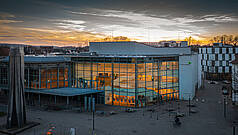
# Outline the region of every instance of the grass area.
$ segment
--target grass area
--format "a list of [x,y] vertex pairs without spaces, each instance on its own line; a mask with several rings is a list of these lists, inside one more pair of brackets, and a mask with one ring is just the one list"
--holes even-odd
[[5,116],[7,114],[4,112],[0,112],[0,117]]

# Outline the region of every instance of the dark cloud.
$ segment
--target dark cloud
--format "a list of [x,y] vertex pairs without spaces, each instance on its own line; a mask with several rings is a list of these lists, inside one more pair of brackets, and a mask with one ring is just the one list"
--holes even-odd
[[[193,36],[201,37],[205,37],[205,35],[210,35],[225,32],[229,34],[236,34],[238,30],[238,0],[159,0],[122,0],[118,1],[112,0],[34,0],[1,0],[0,9],[0,27],[7,29],[8,27],[17,28],[25,30],[25,28],[32,29],[38,29],[62,31],[70,31],[85,32],[107,34],[113,33],[117,36],[121,35],[136,38],[148,39],[148,35],[153,37],[155,41],[164,38],[173,38],[178,36],[176,35],[181,35],[181,37],[190,35],[185,33],[189,33]],[[30,35],[25,35],[26,39],[30,37]]]

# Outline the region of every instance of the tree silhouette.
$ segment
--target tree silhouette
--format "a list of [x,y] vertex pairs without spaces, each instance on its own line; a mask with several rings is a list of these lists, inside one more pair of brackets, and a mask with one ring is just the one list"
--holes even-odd
[[210,41],[214,43],[215,41],[215,43],[219,43],[228,44],[236,46],[238,43],[238,35],[234,36],[235,35],[220,35],[222,36],[217,35],[219,36],[214,36]]

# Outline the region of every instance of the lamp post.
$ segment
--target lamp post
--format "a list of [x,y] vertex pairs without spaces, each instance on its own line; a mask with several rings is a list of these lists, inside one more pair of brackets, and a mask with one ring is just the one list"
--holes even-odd
[[222,93],[224,97],[224,104],[223,102],[224,108],[224,118],[226,118],[226,112],[227,108],[226,110],[227,106],[227,103],[226,98],[228,94],[228,91],[226,87],[224,85],[222,88]]
[[232,124],[232,135],[236,135],[236,127],[238,123],[236,122],[238,121],[233,121]]
[[190,109],[191,106],[190,101],[190,97],[189,95],[188,107],[189,110],[188,111],[190,117],[191,107]]
[[91,93],[91,98],[92,110],[91,108],[92,112],[92,129],[94,133],[95,127],[95,100],[94,95],[93,97]]

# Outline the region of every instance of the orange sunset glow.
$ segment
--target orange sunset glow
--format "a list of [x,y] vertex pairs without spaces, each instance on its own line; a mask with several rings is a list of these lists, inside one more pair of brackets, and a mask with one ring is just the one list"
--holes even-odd
[[[29,1],[25,0],[21,2],[16,1],[14,5],[7,1],[2,3],[0,7],[0,43],[26,44],[33,45],[44,45],[67,46],[85,46],[91,41],[128,41],[151,42],[155,42],[167,40],[172,40],[179,41],[191,39],[192,44],[208,44],[212,43],[211,39],[215,36],[220,35],[237,35],[238,27],[238,19],[237,12],[228,10],[227,11],[213,12],[218,9],[211,7],[207,2],[206,12],[200,12],[200,6],[196,7],[191,10],[188,7],[195,4],[192,2],[188,2],[183,4],[176,2],[160,2],[152,1],[148,4],[142,1],[135,5],[134,3],[119,2],[113,3],[106,1],[83,2],[75,1],[70,2],[41,0],[37,1]],[[236,8],[230,8],[234,5],[223,5],[220,3],[223,7],[221,9],[229,8],[230,9],[236,10]],[[113,37],[124,37],[126,38],[116,39]],[[171,7],[174,3],[178,7]],[[167,6],[167,8],[162,8]]]

